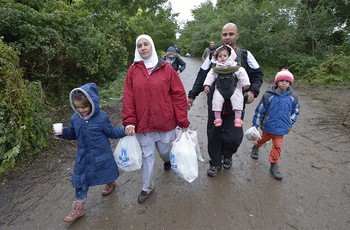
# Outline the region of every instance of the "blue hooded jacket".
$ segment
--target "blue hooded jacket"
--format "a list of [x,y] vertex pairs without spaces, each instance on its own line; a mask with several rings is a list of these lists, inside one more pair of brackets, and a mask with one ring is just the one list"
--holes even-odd
[[[109,139],[110,138],[115,139],[125,137],[125,131],[123,126],[117,127],[111,124],[109,118],[108,114],[101,110],[100,109],[98,89],[96,83],[89,83],[77,88],[73,89],[70,93],[69,99],[72,107],[75,112],[70,119],[70,127],[64,127],[64,131],[61,137],[64,139],[73,140],[77,140],[78,147],[75,159],[74,171],[72,177],[72,187],[86,189],[90,186],[110,183],[117,179],[119,175],[119,171],[115,162]],[[87,119],[83,119],[82,115],[77,110],[72,100],[72,91],[79,90],[85,95],[92,106],[90,114]]]
[[288,133],[292,126],[296,121],[299,115],[300,110],[300,106],[298,100],[298,95],[289,87],[286,91],[282,92],[276,92],[276,86],[269,86],[255,110],[255,114],[253,118],[253,126],[258,127],[260,126],[261,130],[265,132],[277,135],[284,135]]

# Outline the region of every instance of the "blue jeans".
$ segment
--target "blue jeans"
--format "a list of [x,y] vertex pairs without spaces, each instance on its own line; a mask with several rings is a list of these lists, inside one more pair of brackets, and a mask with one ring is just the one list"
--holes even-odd
[[89,188],[87,186],[86,189],[78,188],[75,189],[75,196],[76,200],[77,200],[83,203],[83,201],[84,203],[87,197],[87,193]]

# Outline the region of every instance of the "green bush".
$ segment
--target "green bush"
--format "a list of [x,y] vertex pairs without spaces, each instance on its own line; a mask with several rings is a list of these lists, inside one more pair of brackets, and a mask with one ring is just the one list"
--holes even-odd
[[308,70],[304,77],[304,79],[310,82],[315,83],[323,84],[342,83],[350,83],[350,78],[349,74],[350,70],[350,57],[342,53],[340,54],[327,56],[324,62],[319,65]]
[[48,110],[45,105],[45,98],[40,82],[30,82],[23,80],[23,73],[19,65],[19,61],[18,52],[13,51],[13,48],[3,43],[0,38],[0,85],[1,89],[0,94],[0,174],[14,167],[17,160],[25,158],[35,153],[39,150],[46,146],[51,127],[50,126],[51,122],[48,115]]
[[291,53],[287,55],[284,54],[280,54],[277,58],[278,62],[277,65],[281,68],[287,67],[295,76],[303,76],[308,70],[309,69],[317,66],[322,62],[315,57],[304,54],[298,53],[295,54]]
[[112,81],[114,82],[104,84],[99,87],[100,102],[101,106],[110,105],[115,101],[121,100],[123,96],[124,90],[124,85],[126,73],[124,70],[123,72],[119,73],[116,80]]

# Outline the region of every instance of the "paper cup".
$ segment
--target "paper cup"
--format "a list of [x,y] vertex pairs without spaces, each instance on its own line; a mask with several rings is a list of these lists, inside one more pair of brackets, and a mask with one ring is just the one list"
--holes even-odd
[[63,123],[56,123],[52,125],[54,126],[53,127],[55,131],[55,135],[62,135]]

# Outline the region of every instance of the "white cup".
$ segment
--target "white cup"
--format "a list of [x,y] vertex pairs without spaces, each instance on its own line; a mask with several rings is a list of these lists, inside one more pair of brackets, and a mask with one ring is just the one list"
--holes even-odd
[[53,124],[53,127],[55,131],[55,135],[62,135],[63,125],[63,123],[57,123]]

